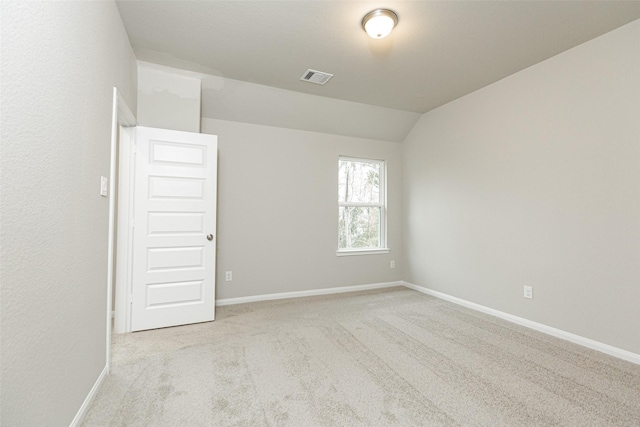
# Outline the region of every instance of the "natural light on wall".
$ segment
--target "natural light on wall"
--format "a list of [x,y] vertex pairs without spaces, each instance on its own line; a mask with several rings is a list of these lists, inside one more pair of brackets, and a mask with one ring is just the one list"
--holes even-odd
[[362,26],[369,36],[375,39],[380,39],[389,35],[398,22],[398,18],[395,12],[387,9],[377,9],[368,13],[363,19]]

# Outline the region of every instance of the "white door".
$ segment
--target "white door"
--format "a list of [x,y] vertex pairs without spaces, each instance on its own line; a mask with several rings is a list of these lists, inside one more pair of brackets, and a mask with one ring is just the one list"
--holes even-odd
[[143,127],[137,127],[136,137],[133,252],[131,329],[134,331],[187,324],[214,320],[215,298],[215,286],[217,171],[217,136]]

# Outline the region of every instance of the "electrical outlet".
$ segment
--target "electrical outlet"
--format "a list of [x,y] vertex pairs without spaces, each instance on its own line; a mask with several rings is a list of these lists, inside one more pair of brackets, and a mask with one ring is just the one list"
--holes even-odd
[[232,271],[226,271],[225,274],[225,280],[228,281],[232,281]]
[[395,268],[395,260],[391,260],[390,263],[390,268],[393,269]]
[[531,299],[533,299],[533,290],[532,286],[524,286],[524,298]]

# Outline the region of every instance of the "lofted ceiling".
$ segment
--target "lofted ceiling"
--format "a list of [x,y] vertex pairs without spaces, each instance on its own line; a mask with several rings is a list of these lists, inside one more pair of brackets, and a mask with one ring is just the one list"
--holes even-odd
[[[243,81],[304,93],[400,110],[423,113],[632,21],[640,18],[640,1],[329,1],[237,1],[118,1],[118,7],[137,59]],[[399,16],[398,26],[387,39],[378,40],[370,39],[361,28],[361,19],[370,10],[381,7],[393,9]],[[333,78],[323,87],[298,80],[309,68],[334,74]]]

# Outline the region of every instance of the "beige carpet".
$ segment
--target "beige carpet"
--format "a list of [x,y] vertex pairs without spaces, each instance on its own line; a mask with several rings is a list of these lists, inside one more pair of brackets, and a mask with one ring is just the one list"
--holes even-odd
[[112,370],[82,424],[86,426],[390,426],[394,425],[447,426],[640,426],[640,366],[639,366],[470,310],[403,288],[247,304],[218,308],[216,322],[114,336]]

